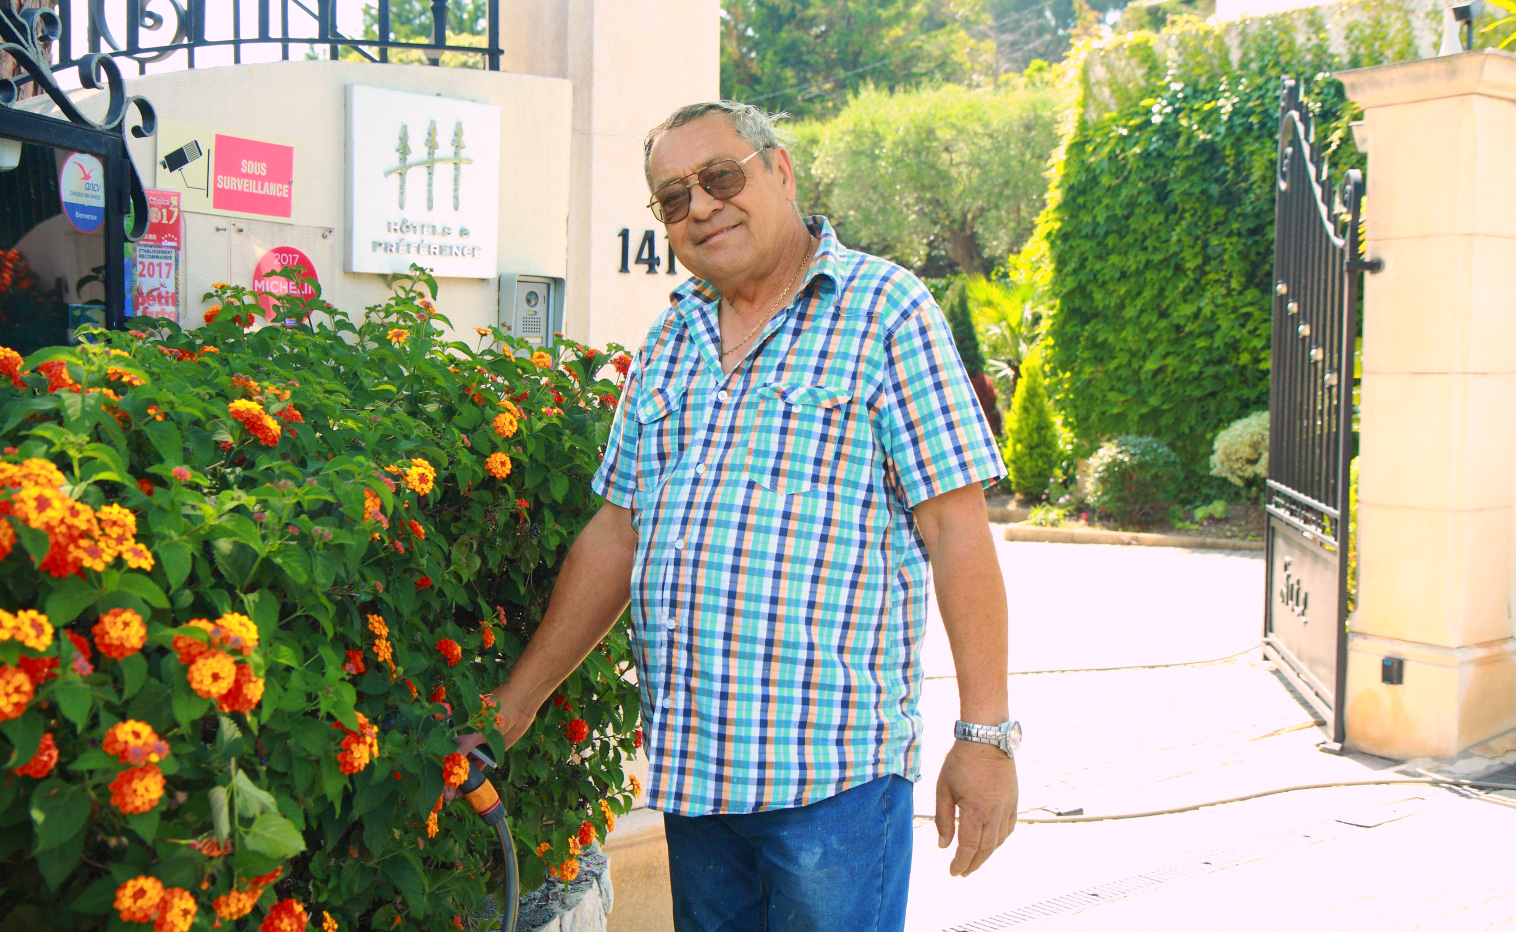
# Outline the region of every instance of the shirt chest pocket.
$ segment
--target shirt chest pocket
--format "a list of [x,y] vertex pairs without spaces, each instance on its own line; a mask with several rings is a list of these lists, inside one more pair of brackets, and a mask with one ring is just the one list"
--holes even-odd
[[685,445],[683,410],[687,386],[683,383],[668,383],[663,385],[643,386],[633,398],[630,414],[639,424],[637,451],[637,487],[639,492],[652,491],[658,487],[677,463]]
[[853,396],[851,385],[836,385],[774,382],[760,386],[760,407],[751,437],[748,478],[761,487],[782,494],[796,494],[832,484],[843,467]]

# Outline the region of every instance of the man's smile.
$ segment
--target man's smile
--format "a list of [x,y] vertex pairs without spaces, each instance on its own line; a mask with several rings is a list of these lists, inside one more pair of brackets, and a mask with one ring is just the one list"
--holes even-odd
[[741,224],[735,223],[706,234],[698,235],[695,240],[695,245],[704,245],[713,241],[723,236]]

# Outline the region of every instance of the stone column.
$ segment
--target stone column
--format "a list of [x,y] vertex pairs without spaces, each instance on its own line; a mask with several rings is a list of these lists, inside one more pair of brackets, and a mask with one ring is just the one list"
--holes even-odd
[[[574,85],[565,333],[598,346],[612,340],[637,350],[654,318],[668,306],[668,293],[688,275],[680,269],[670,276],[668,251],[662,228],[646,207],[649,196],[643,172],[643,137],[680,105],[718,98],[720,25],[718,0],[664,0],[656,5],[619,0],[515,0],[502,8],[503,69],[570,79]],[[656,268],[635,262],[650,231]],[[621,272],[622,229],[627,230],[628,272]]]
[[[1345,703],[1347,744],[1356,749],[1393,758],[1446,757],[1516,726],[1516,641],[1513,637],[1513,502],[1516,498],[1516,55],[1490,50],[1351,71],[1340,75],[1350,98],[1366,111],[1361,135],[1367,140],[1367,252],[1385,263],[1382,273],[1366,276],[1361,404],[1358,603],[1352,618]],[[1404,661],[1400,685],[1382,683],[1385,659]]]

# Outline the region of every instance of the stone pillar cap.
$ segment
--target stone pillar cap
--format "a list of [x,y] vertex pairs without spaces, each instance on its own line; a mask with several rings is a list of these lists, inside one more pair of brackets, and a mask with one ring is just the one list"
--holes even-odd
[[1516,54],[1498,49],[1485,49],[1463,53],[1338,72],[1333,75],[1343,82],[1349,99],[1367,109],[1466,95],[1481,95],[1516,102]]

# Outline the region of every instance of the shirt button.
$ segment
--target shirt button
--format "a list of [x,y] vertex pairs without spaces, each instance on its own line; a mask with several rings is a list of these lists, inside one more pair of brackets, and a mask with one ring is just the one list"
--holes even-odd
[[673,547],[677,550],[681,550],[685,547],[685,542],[683,538],[675,540]]
[[695,468],[695,472],[699,475],[704,475],[706,471],[707,467],[703,464],[698,464]]
[[726,402],[729,398],[729,392],[723,390],[719,392],[717,396],[719,401]]
[[673,617],[669,617],[665,619],[665,627],[669,630],[673,630],[676,626],[676,621]]
[[668,709],[671,708],[672,704],[671,698],[667,697],[664,697],[661,704],[664,709]]

